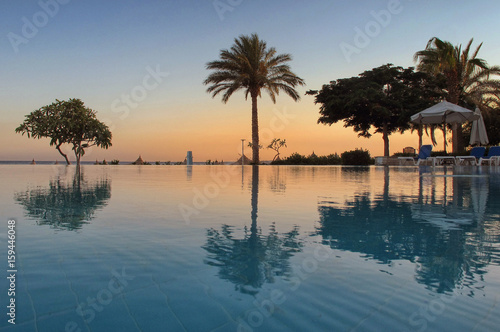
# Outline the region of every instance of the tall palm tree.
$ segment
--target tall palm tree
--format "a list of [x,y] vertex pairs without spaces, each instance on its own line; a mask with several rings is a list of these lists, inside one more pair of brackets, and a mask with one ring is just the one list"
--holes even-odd
[[275,47],[267,48],[266,42],[260,40],[256,33],[249,36],[242,35],[237,38],[230,50],[220,50],[220,60],[208,62],[206,66],[207,70],[214,70],[204,82],[205,86],[211,84],[207,90],[213,97],[223,92],[222,101],[226,104],[233,93],[241,89],[245,89],[245,100],[250,95],[252,103],[252,138],[253,164],[259,164],[259,139],[257,97],[261,97],[261,89],[267,91],[272,101],[276,104],[276,97],[281,89],[295,101],[301,99],[294,87],[305,84],[304,80],[294,74],[287,63],[293,58],[288,54],[276,54]]
[[[436,75],[443,75],[446,81],[448,97],[448,101],[457,104],[472,103],[478,106],[482,106],[491,102],[491,98],[498,100],[500,85],[492,76],[500,74],[500,67],[496,66],[489,67],[485,60],[477,57],[479,51],[482,45],[482,42],[472,54],[471,52],[472,38],[462,51],[462,45],[454,46],[449,42],[434,37],[429,40],[425,49],[415,53],[414,60],[418,61],[417,70],[424,71]],[[453,152],[461,151],[464,147],[461,132],[461,126],[455,123],[452,128],[453,132]]]

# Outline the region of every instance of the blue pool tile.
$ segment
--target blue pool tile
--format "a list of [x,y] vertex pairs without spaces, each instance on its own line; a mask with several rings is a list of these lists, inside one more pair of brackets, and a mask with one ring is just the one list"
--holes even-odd
[[37,318],[37,325],[38,331],[70,331],[75,332],[79,331],[86,332],[90,332],[90,331],[87,325],[80,314],[79,316],[75,310],[69,310],[64,312],[60,313],[42,316]]
[[108,303],[97,303],[97,309],[95,309],[91,306],[84,306],[84,316],[91,331],[96,332],[122,331],[126,332],[131,331],[140,331],[135,321],[132,317],[125,303],[122,298],[114,298]]
[[10,325],[0,327],[0,332],[31,332],[36,331],[36,326],[34,321],[21,323],[16,320],[16,324],[15,325],[9,324]]
[[179,319],[182,325],[186,327],[187,331],[207,331],[222,326],[231,320],[230,318],[220,305],[214,302],[212,298],[207,295],[205,287],[195,278],[191,276],[186,276],[175,281],[160,284],[160,289],[167,295],[169,307]]
[[172,331],[184,331],[184,328],[181,324],[170,308],[167,302],[167,297],[161,292],[157,285],[130,292],[124,295],[124,300],[141,331],[163,331],[167,330]]

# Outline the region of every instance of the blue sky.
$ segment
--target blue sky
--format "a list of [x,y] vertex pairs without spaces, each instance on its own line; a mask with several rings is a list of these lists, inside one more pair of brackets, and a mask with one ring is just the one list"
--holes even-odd
[[[236,160],[241,138],[250,138],[250,105],[241,93],[236,93],[226,105],[208,95],[202,82],[207,75],[204,64],[217,58],[221,49],[230,48],[236,36],[255,33],[280,52],[293,55],[292,70],[306,81],[307,86],[298,90],[302,94],[309,89],[317,89],[332,80],[354,76],[366,70],[388,63],[405,66],[413,66],[412,56],[424,47],[433,35],[456,44],[466,44],[473,36],[476,45],[484,43],[479,55],[493,65],[500,65],[500,37],[498,30],[499,1],[458,2],[454,1],[289,1],[232,0],[180,1],[123,1],[43,0],[39,1],[1,1],[0,6],[0,60],[2,64],[0,71],[0,160],[61,160],[60,155],[43,140],[35,141],[14,133],[14,128],[23,121],[24,115],[57,99],[80,98],[90,107],[98,111],[98,117],[111,126],[114,135],[113,146],[109,151],[93,150],[84,158],[133,160],[141,153],[146,160],[182,160],[186,150],[193,150],[195,160],[217,159]],[[376,134],[370,139],[358,138],[351,128],[343,128],[341,124],[330,127],[317,124],[318,107],[310,96],[305,96],[297,103],[282,95],[275,106],[264,95],[259,105],[261,130],[269,127],[277,113],[293,114],[272,135],[288,139],[288,148],[283,154],[294,152],[325,154],[359,148],[369,149],[372,155],[381,155],[383,148],[381,136]],[[391,135],[391,154],[416,144],[416,135]],[[350,45],[358,50],[346,57],[341,45]],[[272,159],[273,153],[263,150],[263,159]],[[133,102],[126,103],[124,97],[136,93]],[[360,38],[359,31],[366,35]]]

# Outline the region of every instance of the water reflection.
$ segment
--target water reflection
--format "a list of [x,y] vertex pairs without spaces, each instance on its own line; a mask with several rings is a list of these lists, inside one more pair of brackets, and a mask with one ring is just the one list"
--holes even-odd
[[280,173],[281,168],[280,166],[276,166],[272,168],[272,172],[268,180],[269,186],[271,190],[272,191],[278,193],[284,193],[286,190],[286,174],[284,174],[282,170]]
[[290,232],[279,234],[274,223],[269,227],[268,234],[263,234],[262,229],[257,226],[259,183],[259,166],[252,166],[251,195],[251,225],[249,230],[247,226],[241,232],[234,227],[226,224],[219,229],[211,228],[207,230],[207,242],[203,247],[207,252],[206,264],[219,267],[218,277],[233,282],[235,289],[243,293],[255,295],[265,283],[273,283],[276,276],[285,276],[291,274],[291,268],[289,260],[294,254],[301,251],[303,244],[299,237],[299,229],[296,225]]
[[54,228],[64,230],[75,230],[79,229],[85,224],[92,220],[96,211],[107,205],[107,201],[111,198],[111,182],[108,178],[103,178],[96,180],[86,180],[82,170],[77,169],[74,175],[68,180],[64,174],[61,174],[54,179],[49,181],[49,185],[45,187],[28,188],[26,191],[15,193],[14,198],[17,202],[23,206],[28,216],[32,218],[36,219],[38,225],[49,225]]
[[341,204],[327,199],[318,202],[319,220],[316,231],[332,248],[360,253],[383,264],[392,265],[398,260],[406,260],[416,263],[415,280],[435,292],[445,292],[457,287],[467,287],[472,296],[474,292],[473,285],[480,281],[487,270],[487,265],[492,263],[499,264],[499,256],[493,246],[500,238],[498,222],[486,221],[487,203],[491,184],[487,175],[477,174],[470,174],[470,170],[462,173],[459,169],[441,174],[422,168],[419,177],[418,196],[395,195],[390,192],[390,168],[385,168],[384,173],[384,185],[378,193],[360,192]]

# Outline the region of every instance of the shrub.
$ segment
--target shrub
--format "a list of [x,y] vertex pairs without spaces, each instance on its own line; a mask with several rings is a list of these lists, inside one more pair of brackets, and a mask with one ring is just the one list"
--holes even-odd
[[327,156],[318,156],[314,154],[314,153],[307,157],[298,153],[293,153],[288,157],[284,158],[284,159],[271,162],[272,165],[340,165],[342,159],[336,154],[331,154]]
[[343,153],[342,153],[341,157],[342,165],[369,165],[374,163],[373,157],[372,159],[368,150],[358,149],[354,149],[356,150],[347,151]]
[[119,164],[119,160],[115,159],[111,161],[110,164],[113,165],[118,165]]

